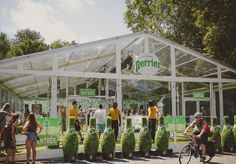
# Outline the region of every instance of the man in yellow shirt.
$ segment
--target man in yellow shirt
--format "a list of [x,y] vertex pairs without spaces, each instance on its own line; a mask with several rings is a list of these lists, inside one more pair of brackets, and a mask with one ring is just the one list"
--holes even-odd
[[75,129],[78,133],[81,139],[82,142],[84,139],[82,136],[80,129],[81,130],[80,124],[78,120],[78,112],[77,105],[78,105],[77,101],[73,101],[72,104],[73,105],[71,109],[70,110],[70,116],[74,116],[75,120],[75,126],[74,124],[75,128]]
[[151,136],[153,140],[154,143],[156,129],[157,113],[159,113],[159,111],[157,107],[156,107],[152,101],[149,101],[148,114],[149,126],[149,130],[151,134]]
[[[120,110],[116,107],[119,105],[115,102],[114,104],[113,102],[113,107],[109,109],[108,115],[112,118],[112,129],[114,129],[115,136],[116,142],[117,140],[119,126],[121,125],[121,117]],[[118,121],[119,119],[119,123]]]

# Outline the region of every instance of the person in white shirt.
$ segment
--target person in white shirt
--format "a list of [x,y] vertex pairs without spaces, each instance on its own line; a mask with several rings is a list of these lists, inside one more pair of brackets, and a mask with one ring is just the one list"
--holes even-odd
[[106,114],[105,110],[104,110],[102,105],[100,103],[99,107],[100,108],[96,110],[95,115],[97,127],[99,131],[99,138],[101,134],[101,132],[102,134],[105,128],[105,122]]

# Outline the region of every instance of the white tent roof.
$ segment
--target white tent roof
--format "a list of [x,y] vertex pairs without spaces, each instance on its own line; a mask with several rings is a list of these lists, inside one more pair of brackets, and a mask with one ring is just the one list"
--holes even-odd
[[[70,83],[71,86],[88,81],[95,78],[122,79],[130,80],[129,84],[132,84],[140,89],[146,90],[151,88],[140,84],[143,80],[168,81],[185,82],[215,82],[236,83],[236,70],[189,49],[164,38],[147,32],[140,32],[82,44],[68,46],[63,48],[56,49],[40,52],[0,61],[0,84],[8,88],[20,96],[25,97],[47,93],[51,76],[66,77],[72,77],[74,81]],[[157,56],[161,63],[161,69],[156,75],[142,75],[133,71],[132,59],[145,51],[147,51]],[[161,84],[157,82],[148,85],[157,88],[161,86]],[[131,56],[131,60],[127,59]],[[62,88],[65,86],[62,83]]]

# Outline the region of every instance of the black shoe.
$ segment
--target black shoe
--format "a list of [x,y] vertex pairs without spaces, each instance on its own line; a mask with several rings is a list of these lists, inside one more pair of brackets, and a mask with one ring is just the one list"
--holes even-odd
[[81,142],[85,141],[84,140],[84,138],[81,138]]
[[204,162],[206,159],[206,157],[202,156],[201,155],[200,162]]

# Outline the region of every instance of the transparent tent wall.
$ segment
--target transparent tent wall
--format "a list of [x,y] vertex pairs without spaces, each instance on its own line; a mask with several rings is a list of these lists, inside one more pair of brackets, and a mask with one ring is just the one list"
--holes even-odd
[[122,80],[123,105],[123,110],[132,114],[136,114],[147,115],[147,107],[148,109],[147,103],[150,99],[151,100],[156,104],[160,111],[161,116],[162,115],[171,115],[172,112],[171,99],[170,83],[166,82],[155,81],[149,80],[151,81],[145,80]]

